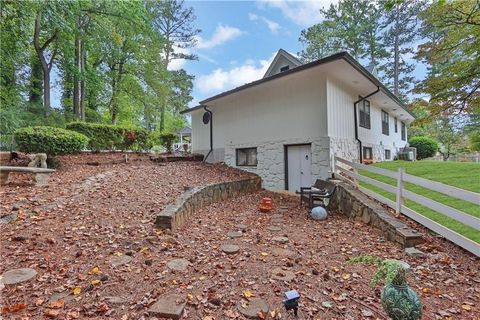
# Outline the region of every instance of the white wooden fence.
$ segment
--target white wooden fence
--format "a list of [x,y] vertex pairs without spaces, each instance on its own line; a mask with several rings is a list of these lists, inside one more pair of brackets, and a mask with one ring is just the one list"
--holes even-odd
[[[404,200],[408,199],[477,230],[480,230],[480,219],[456,209],[415,193],[404,188],[404,183],[407,182],[459,199],[479,205],[480,205],[480,194],[454,187],[430,180],[407,174],[403,168],[399,168],[398,172],[352,162],[335,156],[332,166],[334,171],[335,177],[354,184],[360,190],[369,196],[395,209],[397,213],[401,213],[414,220],[463,248],[471,252],[477,256],[480,256],[480,244],[479,244],[444,226],[420,214],[412,209],[405,206]],[[395,179],[397,182],[396,186],[391,185],[359,174],[357,169],[360,169]],[[391,200],[371,190],[360,186],[358,181],[363,181],[386,191],[396,194],[396,201]]]

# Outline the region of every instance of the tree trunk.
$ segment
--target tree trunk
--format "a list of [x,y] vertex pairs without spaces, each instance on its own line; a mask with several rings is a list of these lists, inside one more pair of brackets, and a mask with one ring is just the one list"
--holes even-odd
[[77,19],[77,31],[75,35],[75,66],[73,90],[73,112],[76,117],[78,117],[80,113],[79,111],[80,107],[80,85],[79,81],[80,67],[80,36],[78,32],[79,23]]
[[48,115],[50,108],[50,70],[47,69],[47,70],[44,69],[43,79],[44,87],[44,98],[43,100],[44,104],[44,108],[45,116],[49,116]]
[[42,93],[43,89],[42,76],[43,78],[42,71],[42,66],[40,61],[37,55],[33,55],[31,59],[32,59],[31,64],[31,69],[29,89],[29,103],[33,105],[42,105]]
[[393,90],[395,95],[398,96],[399,94],[399,49],[400,51],[399,44],[399,23],[400,25],[399,16],[399,9],[397,4],[396,11],[395,27],[394,44],[394,71],[393,75],[394,79]]
[[80,110],[80,117],[82,121],[85,121],[85,69],[86,55],[84,43],[85,42],[81,41],[81,51],[80,49],[81,55],[81,66],[80,70],[81,70],[80,91],[80,106],[79,104]]

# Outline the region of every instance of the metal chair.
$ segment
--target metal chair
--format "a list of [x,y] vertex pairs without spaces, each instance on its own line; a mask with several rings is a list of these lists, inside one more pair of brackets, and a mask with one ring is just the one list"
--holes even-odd
[[317,206],[322,206],[326,208],[329,206],[324,203],[324,199],[329,199],[334,193],[336,189],[336,185],[331,182],[319,179],[318,178],[312,187],[301,187],[300,194],[300,206],[304,202],[308,204],[310,210]]

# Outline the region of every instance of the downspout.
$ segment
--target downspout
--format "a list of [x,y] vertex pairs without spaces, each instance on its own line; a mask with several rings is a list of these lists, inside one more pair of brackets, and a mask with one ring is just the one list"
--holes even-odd
[[213,114],[211,110],[207,109],[207,107],[205,104],[203,107],[205,111],[209,113],[210,117],[210,149],[206,156],[204,158],[203,162],[207,162],[206,161],[209,156],[213,151]]
[[358,100],[354,102],[354,116],[355,134],[355,138],[359,145],[359,162],[361,163],[363,162],[362,147],[362,142],[358,137],[358,129],[357,110],[357,104],[366,99],[374,95],[380,91],[380,87],[378,86],[377,85],[377,89],[373,92],[369,94],[364,97],[362,97]]

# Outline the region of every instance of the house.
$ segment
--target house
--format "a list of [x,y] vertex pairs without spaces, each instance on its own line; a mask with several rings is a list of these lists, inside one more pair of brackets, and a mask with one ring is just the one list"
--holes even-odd
[[356,162],[392,160],[400,149],[407,144],[407,127],[414,119],[400,100],[385,87],[379,80],[347,53],[343,52],[303,65],[296,57],[280,49],[263,78],[201,101],[199,105],[183,112],[191,114],[192,136],[192,151],[206,154],[208,162],[222,162],[260,175],[266,189],[298,191],[301,186],[310,186],[316,178],[326,179],[330,175],[333,155]]

